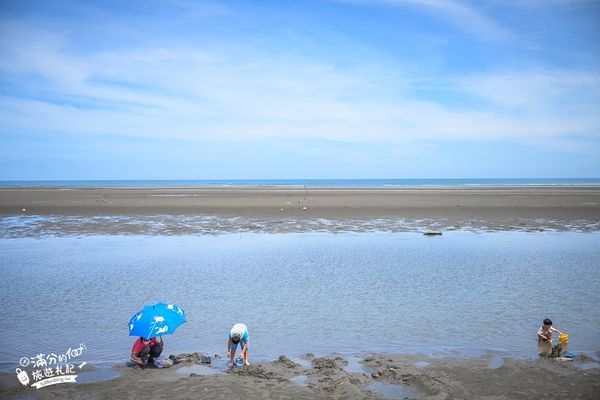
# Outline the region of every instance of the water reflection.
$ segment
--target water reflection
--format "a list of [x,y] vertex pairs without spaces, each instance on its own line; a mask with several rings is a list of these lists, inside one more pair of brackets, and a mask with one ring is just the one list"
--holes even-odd
[[414,399],[419,399],[424,397],[422,393],[419,391],[406,385],[400,384],[392,384],[378,381],[365,386],[369,390],[375,392],[381,395],[386,398],[395,399],[403,399],[407,398]]
[[552,347],[552,343],[548,341],[540,340],[539,339],[537,343],[538,349],[538,353],[541,355],[547,356],[551,354]]
[[552,342],[547,341],[543,340],[538,340],[537,345],[539,355],[548,356],[552,354],[552,351],[553,347],[556,347],[558,343],[560,343],[561,347],[561,354],[565,354],[569,352],[568,349],[568,343],[563,343],[558,342],[555,340]]

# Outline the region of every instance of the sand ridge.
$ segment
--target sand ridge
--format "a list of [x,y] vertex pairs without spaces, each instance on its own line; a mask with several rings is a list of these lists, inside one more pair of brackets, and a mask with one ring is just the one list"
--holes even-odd
[[[9,225],[17,237],[48,233],[117,234],[121,233],[174,234],[236,232],[263,232],[276,233],[314,231],[342,232],[347,231],[419,231],[428,229],[502,231],[518,230],[523,231],[549,230],[564,231],[600,231],[600,187],[512,187],[433,189],[384,188],[374,189],[344,188],[296,188],[264,187],[205,188],[4,188],[0,189],[0,227]],[[19,225],[35,224],[34,228],[19,231]],[[45,217],[48,219],[35,219],[31,217]]]

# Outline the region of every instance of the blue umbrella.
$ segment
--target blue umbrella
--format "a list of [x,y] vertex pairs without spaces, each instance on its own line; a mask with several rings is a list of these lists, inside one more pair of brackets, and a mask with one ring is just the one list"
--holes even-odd
[[173,304],[157,303],[157,304],[145,306],[142,310],[133,315],[128,324],[130,336],[140,336],[149,339],[154,337],[173,333],[177,327],[186,322],[184,310]]

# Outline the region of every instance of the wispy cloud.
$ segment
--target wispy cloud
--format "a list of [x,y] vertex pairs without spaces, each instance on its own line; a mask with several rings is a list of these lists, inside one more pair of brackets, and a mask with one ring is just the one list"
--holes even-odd
[[497,41],[513,41],[517,38],[511,31],[475,8],[459,1],[451,0],[338,0],[344,2],[358,4],[399,8],[413,7],[429,13],[435,17],[444,21],[459,30],[465,31],[474,35],[479,39]]
[[489,0],[485,2],[487,5],[491,5],[503,7],[524,8],[540,8],[557,7],[555,6],[563,7],[594,6],[598,6],[599,4],[597,0]]
[[[428,89],[431,95],[426,98],[414,94],[426,86],[420,76],[413,76],[399,69],[363,60],[350,67],[344,67],[288,52],[285,56],[257,48],[241,49],[226,43],[220,51],[188,46],[157,47],[149,43],[115,50],[76,52],[71,49],[69,36],[21,24],[6,24],[1,27],[4,34],[0,54],[0,68],[5,84],[13,87],[0,98],[3,131],[56,132],[83,135],[105,134],[157,138],[171,137],[191,140],[324,139],[351,142],[413,143],[420,141],[501,140],[547,146],[558,144],[573,151],[590,148],[590,141],[598,139],[600,87],[598,74],[576,70],[528,70],[458,75],[444,78]],[[437,93],[448,93],[471,100],[469,106],[461,107],[446,101]],[[380,76],[393,77],[382,82]]]
[[[122,171],[131,171],[129,176],[166,177],[196,176],[197,171],[219,171],[220,176],[270,176],[276,168],[281,176],[393,176],[398,173],[419,176],[469,176],[473,174],[501,176],[507,171],[520,176],[547,174],[592,176],[597,169],[600,150],[600,77],[593,34],[597,29],[586,5],[573,6],[566,12],[537,10],[534,0],[525,6],[455,0],[357,0],[352,3],[296,2],[292,12],[285,3],[220,2],[181,0],[157,0],[141,2],[29,2],[5,3],[0,18],[0,161],[4,177],[106,177],[106,158],[115,164],[110,176],[123,178]],[[553,159],[562,159],[547,173],[543,165]],[[507,157],[523,160],[506,170]],[[533,46],[524,46],[516,37],[526,35]],[[548,20],[559,26],[547,35]],[[529,30],[531,19],[547,15]]]

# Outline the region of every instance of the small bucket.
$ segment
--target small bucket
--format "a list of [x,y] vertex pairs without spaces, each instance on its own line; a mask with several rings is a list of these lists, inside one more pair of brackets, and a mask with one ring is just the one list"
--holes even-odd
[[244,359],[240,357],[239,357],[234,360],[234,365],[236,368],[240,368],[244,366]]
[[562,344],[567,344],[568,342],[568,338],[569,338],[568,334],[561,334],[560,336],[559,334],[559,339]]

